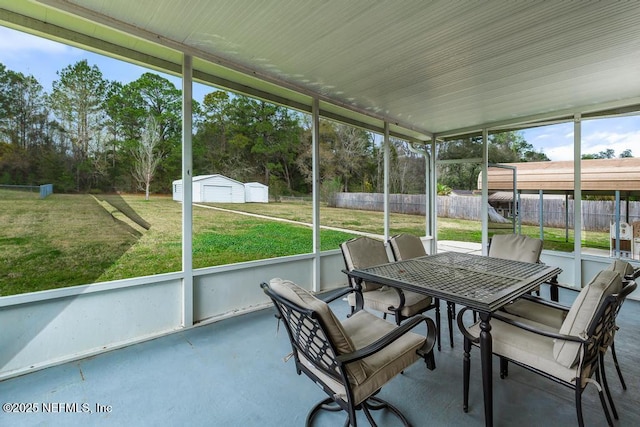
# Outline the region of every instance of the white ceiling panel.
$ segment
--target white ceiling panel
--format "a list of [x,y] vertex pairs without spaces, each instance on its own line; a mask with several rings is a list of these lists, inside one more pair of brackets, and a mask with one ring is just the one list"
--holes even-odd
[[[300,104],[310,104],[311,97],[318,96],[326,109],[369,123],[361,113],[374,120],[384,120],[426,135],[448,133],[532,117],[591,111],[603,105],[609,108],[637,103],[640,96],[640,2],[491,1],[485,2],[402,0],[323,0],[254,0],[232,1],[200,0],[43,0],[18,7],[12,0],[0,0],[0,8],[42,20],[42,9],[49,10],[50,23],[172,62],[182,51],[196,57],[201,72],[223,77],[230,82]],[[149,42],[170,50],[150,48]]]

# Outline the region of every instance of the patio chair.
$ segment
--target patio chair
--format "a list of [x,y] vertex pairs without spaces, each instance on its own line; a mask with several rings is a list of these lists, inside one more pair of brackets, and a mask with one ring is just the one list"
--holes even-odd
[[[391,237],[388,242],[395,260],[398,261],[427,256],[426,251],[421,239],[418,236],[406,233],[402,233]],[[455,318],[455,304],[447,301],[447,316],[449,331],[450,345],[452,349],[454,347],[453,336],[453,322]],[[439,299],[435,298],[434,302],[437,306],[441,305]]]
[[[361,286],[354,280],[349,277],[349,284],[357,291],[347,296],[347,300],[351,308],[352,313],[362,308],[366,308],[383,313],[383,319],[389,314],[394,315],[396,324],[400,325],[403,320],[432,309],[436,311],[436,322],[438,334],[438,349],[441,349],[440,338],[440,314],[439,307],[431,297],[421,294],[369,282],[362,282]],[[359,237],[343,242],[340,246],[347,271],[389,263],[390,261],[383,241],[378,240],[367,237]],[[357,301],[361,294],[362,302]]]
[[[503,259],[533,263],[540,263],[540,256],[543,245],[543,240],[524,235],[514,234],[494,234],[491,239],[488,252],[488,256]],[[540,295],[540,288],[533,290]],[[558,283],[554,277],[553,282]]]
[[[527,323],[529,321],[547,326],[559,331],[570,309],[571,308],[565,306],[542,299],[542,298],[527,295],[504,307],[504,311],[512,315],[518,316],[520,321]],[[624,288],[635,283],[635,279],[640,276],[640,269],[634,269],[628,262],[620,260],[616,260],[605,269],[616,272],[622,276],[622,287]],[[615,349],[615,332],[620,328],[616,325],[612,332],[606,347],[610,347],[614,365],[623,389],[627,389],[618,361]],[[603,363],[602,370],[603,382],[607,382],[606,375]],[[617,415],[614,403],[610,400],[615,419]],[[621,299],[619,309],[625,299]]]
[[[261,288],[271,298],[278,312],[277,317],[284,322],[292,348],[292,354],[298,375],[303,373],[323,389],[328,396],[311,409],[306,420],[307,427],[311,424],[315,415],[321,410],[338,411],[343,410],[348,413],[345,425],[357,426],[356,411],[362,410],[370,424],[376,426],[370,410],[386,409],[398,417],[406,427],[409,423],[399,410],[376,395],[384,385],[420,358],[424,359],[428,369],[435,369],[433,350],[436,329],[432,320],[422,315],[414,316],[398,327],[362,309],[341,323],[334,315],[327,303],[353,291],[350,287],[332,293],[326,300],[322,300],[290,281],[277,278],[271,280],[269,284],[262,283]],[[426,335],[421,335],[410,331],[422,322],[426,322]]]
[[543,244],[542,240],[523,235],[515,234],[496,234],[492,236],[489,248],[488,256],[493,257],[516,261],[520,261],[532,263],[539,263]]
[[[612,426],[612,421],[604,396],[603,389],[610,395],[606,384],[600,386],[601,376],[602,348],[606,346],[615,328],[615,319],[622,301],[637,285],[634,283],[623,288],[620,275],[614,271],[602,270],[580,293],[571,307],[559,330],[555,330],[545,325],[532,322],[523,323],[517,316],[502,312],[491,314],[492,353],[500,357],[500,376],[505,379],[508,375],[508,363],[512,362],[533,372],[553,380],[574,390],[577,416],[579,426],[584,426],[581,398],[583,391],[590,382],[597,385],[598,393],[608,424]],[[468,409],[468,398],[470,367],[470,351],[472,344],[478,344],[480,331],[479,322],[467,327],[463,324],[464,308],[458,315],[458,324],[464,336],[464,409]],[[591,378],[595,374],[596,380]]]

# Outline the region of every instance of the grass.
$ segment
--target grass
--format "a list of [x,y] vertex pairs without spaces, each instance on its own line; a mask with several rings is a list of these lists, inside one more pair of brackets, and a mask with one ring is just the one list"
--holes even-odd
[[0,195],[0,286],[0,295],[6,295],[48,289],[54,287],[91,283],[136,243],[136,238],[126,226],[118,226],[109,213],[96,203],[84,203],[91,196],[53,195],[43,200],[4,190]]
[[[322,206],[320,214],[321,225],[348,229],[382,235],[384,231],[384,217],[382,212],[377,212],[332,208]],[[291,203],[272,203],[268,205],[244,204],[215,204],[219,207],[289,219],[300,218],[306,222],[312,222],[311,204]],[[481,222],[458,219],[445,218],[438,218],[438,239],[481,243]],[[390,234],[405,233],[411,233],[421,235],[425,235],[425,220],[423,216],[391,213],[390,218]],[[571,252],[574,248],[574,230],[569,230],[569,239],[565,238],[565,229],[545,227],[544,232],[544,249]],[[583,246],[592,248],[609,250],[609,234],[605,232],[583,232]],[[532,237],[540,237],[540,227],[523,225],[521,232]]]
[[[72,195],[54,194],[42,200],[24,193],[1,191],[0,197],[0,295],[8,295],[181,270],[181,206],[169,197],[153,197],[147,202],[140,196],[114,196],[98,198],[88,195]],[[312,252],[312,230],[308,227],[286,224],[202,208],[194,208],[193,219],[194,268]],[[321,234],[322,250],[337,248],[340,242],[352,238],[353,234],[324,230]],[[124,203],[149,226],[148,231],[123,215],[112,206]]]
[[[0,296],[181,270],[181,206],[169,197],[155,196],[148,201],[137,195],[103,196],[54,194],[42,200],[28,193],[0,190]],[[195,206],[193,212],[193,261],[196,268],[312,252],[312,231],[310,227],[284,223]],[[383,235],[383,214],[379,212],[358,211],[322,206],[320,216],[322,225]],[[215,205],[225,208],[310,223],[312,219],[311,203],[286,203]],[[438,218],[438,236],[440,240],[481,241],[480,223],[469,221]],[[425,222],[422,216],[391,214],[391,234],[406,232],[424,235]],[[573,236],[565,243],[564,230],[547,228],[545,232],[545,249],[573,251]],[[355,236],[347,232],[321,230],[321,250],[337,249],[340,242]],[[588,233],[590,247],[609,248],[608,233]],[[539,227],[523,227],[523,233],[539,236]]]

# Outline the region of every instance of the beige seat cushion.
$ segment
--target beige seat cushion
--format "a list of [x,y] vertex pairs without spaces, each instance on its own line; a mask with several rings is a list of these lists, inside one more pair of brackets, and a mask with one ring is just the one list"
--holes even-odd
[[[556,328],[556,332],[558,332],[568,313],[568,308],[565,310],[540,304],[524,299],[519,299],[504,307],[504,311],[518,316],[522,318],[527,319]],[[628,275],[633,273],[634,269],[627,261],[616,260],[605,269],[617,272],[622,276]]]
[[[554,339],[533,333],[493,318],[490,322],[491,329],[493,353],[521,363],[552,375],[567,382],[572,382],[578,373],[576,368],[568,367],[558,362],[553,355]],[[473,336],[478,337],[480,333],[479,321],[468,330]],[[548,326],[529,321],[527,323],[541,330],[552,331]],[[590,373],[586,371],[584,377],[589,377]]]
[[[597,309],[605,298],[612,294],[617,293],[621,290],[622,284],[620,275],[616,272],[611,270],[603,270],[597,274],[587,286],[582,289],[575,301],[572,305],[564,321],[559,330],[559,333],[573,336],[582,337],[586,336],[587,330],[595,316]],[[557,340],[554,345],[553,352],[554,358],[561,364],[567,367],[573,366],[578,360],[580,347],[579,343],[561,340]]]
[[542,241],[538,239],[516,234],[496,234],[492,237],[488,255],[492,257],[538,264],[542,248]]
[[[425,336],[409,332],[380,351],[362,360],[362,364],[365,371],[365,379],[356,384],[352,383],[352,389],[354,396],[354,405],[360,403],[398,374],[418,360],[417,350],[421,347],[426,339]],[[359,311],[343,322],[344,329],[357,349],[362,348],[392,331],[396,326],[365,311]],[[346,400],[346,392],[344,386],[337,381],[316,370],[308,361],[304,361],[335,393],[337,397]]]
[[[374,290],[368,291],[363,293],[364,297],[364,307],[368,309],[375,310],[380,312],[394,314],[387,309],[391,306],[396,307],[400,304],[398,293],[395,289],[384,286]],[[403,317],[410,317],[423,311],[432,303],[432,298],[418,293],[408,291],[404,291],[405,300],[405,304],[400,313]],[[355,293],[350,293],[347,298],[348,301],[351,306],[356,306]]]
[[397,261],[415,258],[427,255],[424,246],[420,237],[410,234],[400,234],[392,237],[389,241],[392,248],[392,251]]
[[[345,242],[340,245],[345,261],[346,266],[349,271],[354,269],[365,268],[388,263],[390,262],[384,243],[382,241],[366,237],[359,237]],[[377,289],[382,286],[375,283],[363,282],[363,291],[367,291]]]

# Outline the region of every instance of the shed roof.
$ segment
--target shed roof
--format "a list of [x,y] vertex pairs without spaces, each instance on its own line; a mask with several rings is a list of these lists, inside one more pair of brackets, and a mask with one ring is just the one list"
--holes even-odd
[[[640,192],[640,158],[618,158],[612,159],[581,160],[581,190],[586,191],[627,191]],[[574,161],[551,161],[543,162],[512,163],[507,165],[516,167],[517,189],[523,191],[549,191],[570,192],[574,191]],[[511,170],[502,168],[488,168],[488,187],[489,191],[508,190],[513,190],[513,176]],[[482,189],[481,173],[478,177],[478,189]]]
[[[200,175],[192,177],[192,182],[195,182],[207,180],[213,178],[220,178],[225,180],[232,181],[237,184],[244,185],[242,182],[233,179],[220,174],[210,174],[208,175]],[[178,179],[173,181],[174,184],[183,182],[182,181],[182,179]]]
[[316,97],[323,115],[381,132],[387,121],[392,135],[426,141],[434,133],[444,137],[526,123],[530,126],[544,119],[572,120],[575,112],[587,116],[639,110],[640,106],[640,2],[557,2],[538,1],[518,2],[497,1],[491,2],[330,0],[310,3],[297,0],[190,1],[187,6],[174,0],[53,0],[26,1],[0,0],[0,24],[9,26],[167,72],[180,75],[184,53],[193,58],[193,77],[198,80],[309,112]]

